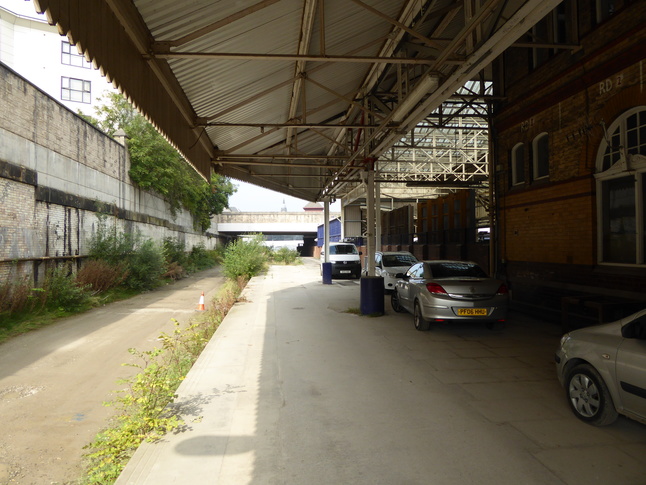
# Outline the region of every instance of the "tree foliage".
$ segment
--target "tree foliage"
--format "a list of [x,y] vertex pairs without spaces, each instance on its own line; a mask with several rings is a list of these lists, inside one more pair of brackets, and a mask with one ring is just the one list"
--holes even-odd
[[119,129],[123,130],[128,138],[128,147],[131,161],[130,176],[133,182],[144,190],[157,192],[168,204],[173,215],[182,207],[193,215],[196,229],[207,230],[210,225],[210,219],[212,215],[221,213],[228,205],[229,197],[237,190],[230,179],[215,173],[207,183],[183,158],[179,152],[121,95],[114,93],[107,93],[102,96],[103,102],[96,110],[97,119],[85,115],[85,119],[94,124],[109,135],[114,136]]

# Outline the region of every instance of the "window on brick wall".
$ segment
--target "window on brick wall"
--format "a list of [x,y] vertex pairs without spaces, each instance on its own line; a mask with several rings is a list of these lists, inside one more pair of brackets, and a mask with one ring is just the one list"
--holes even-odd
[[606,20],[615,13],[617,0],[596,0],[596,20],[598,24]]
[[61,77],[61,99],[64,100],[91,104],[91,82],[86,80],[65,77]]
[[599,148],[597,156],[597,208],[598,228],[599,261],[603,263],[628,264],[646,264],[645,254],[646,250],[646,107],[642,106],[626,111],[607,128],[606,135]]
[[62,64],[90,69],[93,67],[91,62],[88,62],[82,54],[79,54],[75,46],[76,45],[64,40],[61,43],[61,62]]
[[[548,16],[532,27],[532,38],[535,43],[546,43],[549,41],[550,33],[549,27],[551,26]],[[548,60],[551,54],[551,50],[544,48],[533,48],[531,60],[532,64],[530,68],[534,69],[538,67]]]
[[[632,3],[636,3],[642,0],[587,0],[592,7],[592,15],[593,26],[603,23],[623,8]],[[588,7],[584,2],[583,7]]]
[[[564,1],[556,7],[552,13],[552,19],[554,38],[555,43],[569,43],[572,36],[571,31],[571,21],[569,20],[572,16],[573,12],[573,8],[568,1]],[[555,48],[551,53],[556,54],[559,53]]]
[[533,176],[534,180],[549,177],[549,135],[546,133],[541,133],[533,139],[532,146]]
[[536,69],[561,51],[556,45],[566,43],[571,43],[572,31],[572,23],[576,21],[570,0],[564,0],[547,15],[532,27],[528,33],[532,43],[538,46],[530,48],[530,70]]
[[513,148],[511,152],[511,172],[512,176],[511,183],[513,185],[519,185],[525,183],[525,147],[524,143],[517,143]]

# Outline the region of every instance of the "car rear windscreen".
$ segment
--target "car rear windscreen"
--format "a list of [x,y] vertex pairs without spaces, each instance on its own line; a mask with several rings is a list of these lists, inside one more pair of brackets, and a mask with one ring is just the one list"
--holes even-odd
[[466,277],[487,277],[487,274],[477,265],[472,263],[452,262],[440,262],[436,263],[429,263],[431,271],[432,278]]
[[383,255],[383,266],[410,266],[418,261],[411,255]]

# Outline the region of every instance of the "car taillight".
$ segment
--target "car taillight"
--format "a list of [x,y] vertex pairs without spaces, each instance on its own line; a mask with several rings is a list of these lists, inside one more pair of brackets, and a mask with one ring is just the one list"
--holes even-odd
[[447,294],[446,290],[440,285],[436,283],[428,283],[427,282],[426,287],[429,292],[433,294]]
[[509,292],[508,288],[503,282],[503,285],[502,283],[497,291],[497,294],[501,295],[508,294]]

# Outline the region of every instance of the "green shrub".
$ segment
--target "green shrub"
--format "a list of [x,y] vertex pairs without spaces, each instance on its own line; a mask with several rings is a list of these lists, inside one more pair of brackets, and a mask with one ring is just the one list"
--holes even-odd
[[152,239],[143,240],[140,234],[126,233],[117,229],[115,224],[108,228],[107,216],[98,216],[98,224],[96,233],[89,243],[89,258],[97,260],[102,260],[114,266],[125,265],[124,268],[127,273],[124,283],[126,287],[139,291],[150,290],[158,285],[161,277],[167,270],[165,262],[164,250],[157,245]]
[[98,215],[97,231],[90,241],[88,255],[90,259],[101,260],[105,261],[113,265],[117,265],[123,262],[125,258],[133,252],[139,238],[138,234],[126,233],[118,230],[115,223],[109,228],[107,222],[107,216],[103,215]]
[[137,290],[149,290],[158,286],[160,279],[166,268],[162,250],[157,246],[153,240],[149,239],[142,243],[127,257],[128,273],[125,283],[127,287]]
[[251,239],[247,240],[239,239],[227,245],[224,255],[224,259],[222,263],[224,275],[229,278],[234,279],[241,277],[248,279],[259,274],[266,268],[268,260],[268,249],[262,244],[263,240],[262,235],[256,235]]
[[164,239],[162,244],[164,257],[167,264],[176,263],[181,266],[185,267],[188,263],[188,259],[185,242],[180,240],[179,238],[174,238],[168,237]]
[[47,308],[51,310],[57,310],[63,312],[68,312],[81,309],[89,303],[90,294],[86,286],[77,284],[71,276],[71,271],[65,266],[61,266],[48,271],[43,289]]
[[217,245],[215,249],[212,252],[212,254],[216,263],[216,264],[220,264],[223,262],[226,249],[226,245]]
[[272,251],[271,256],[272,261],[277,263],[288,264],[295,264],[297,260],[300,261],[298,252],[296,250],[290,249],[286,247],[280,247],[279,249]]
[[193,268],[197,271],[210,268],[216,265],[219,259],[218,252],[215,250],[207,250],[202,243],[192,247],[190,254],[188,254],[188,261],[189,267]]

